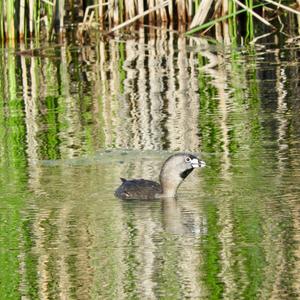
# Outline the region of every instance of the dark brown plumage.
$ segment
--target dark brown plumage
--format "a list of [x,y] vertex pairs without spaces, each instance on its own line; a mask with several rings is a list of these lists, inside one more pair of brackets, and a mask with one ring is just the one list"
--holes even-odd
[[165,162],[162,167],[160,174],[160,184],[156,182],[150,180],[140,179],[135,179],[129,180],[121,178],[122,183],[115,192],[115,196],[121,199],[126,200],[133,199],[148,200],[166,197],[175,197],[177,190],[179,186],[188,175],[192,172],[194,168],[203,167],[205,166],[205,162],[200,160],[195,156],[189,153],[179,153],[169,157]]
[[162,193],[161,192],[161,185],[156,182],[148,180],[141,179],[137,179],[127,180],[123,178],[121,178],[122,182],[122,185],[116,190],[115,195],[120,198],[123,199],[139,199],[143,200],[154,199],[156,194]]

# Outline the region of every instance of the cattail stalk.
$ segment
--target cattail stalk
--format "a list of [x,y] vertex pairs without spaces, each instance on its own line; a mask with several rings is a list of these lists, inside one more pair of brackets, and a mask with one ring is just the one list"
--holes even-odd
[[25,0],[20,0],[20,13],[19,30],[19,38],[20,40],[24,40],[24,38],[25,32],[24,34],[25,26]]
[[186,9],[185,0],[178,0],[177,4],[178,18],[179,24],[183,24],[182,25],[186,23]]
[[[186,31],[186,26],[190,25],[190,29],[207,24],[222,19],[222,28],[217,30],[224,37],[232,39],[232,34],[236,35],[237,23],[236,15],[238,14],[236,7],[242,7],[239,11],[243,10],[247,12],[247,30],[249,39],[253,39],[254,27],[253,17],[257,18],[266,25],[274,28],[267,20],[255,12],[254,8],[254,0],[242,0],[168,0],[166,6],[164,0],[91,0],[86,2],[90,3],[94,2],[94,5],[89,5],[85,12],[85,16],[89,17],[90,22],[83,22],[83,30],[87,30],[92,26],[93,16],[95,13],[101,29],[107,24],[109,24],[109,29],[119,24],[131,24],[133,20],[138,20],[139,24],[144,24],[146,19],[148,24],[157,26],[168,23],[172,29],[174,18],[180,29]],[[54,26],[59,24],[59,29],[56,30],[61,40],[64,33],[66,10],[65,4],[69,3],[68,7],[71,11],[69,15],[70,21],[74,22],[74,0],[42,0],[0,0],[0,40],[4,41],[5,39],[14,40],[18,31],[20,40],[35,36],[38,39],[41,29],[40,22],[42,16],[46,25],[46,29],[50,39],[53,31]],[[295,14],[300,17],[300,0],[294,0],[295,6],[288,6],[274,0],[265,0],[264,2],[257,5],[255,7],[269,5]],[[91,14],[86,13],[93,8]],[[84,5],[82,1],[79,1],[80,5]],[[28,27],[28,37],[26,31]],[[26,13],[28,10],[28,17]]]
[[34,0],[29,0],[29,33],[31,38],[33,35],[34,25],[33,27],[34,19]]
[[3,42],[4,39],[4,4],[2,0],[0,0],[0,37]]
[[[139,15],[143,13],[144,11],[144,1],[142,0],[138,0],[138,13]],[[140,24],[144,24],[144,18],[140,18],[139,22]]]
[[[152,12],[149,15],[149,24],[151,25],[155,24],[155,14],[156,13]],[[148,2],[149,10],[153,9],[154,6],[155,8],[155,4],[154,0],[149,0]]]
[[64,8],[65,4],[65,0],[56,0],[59,1],[59,25],[60,23],[59,34],[60,40],[64,39],[63,38],[64,30],[64,15],[65,11]]
[[163,7],[162,9],[161,7],[160,14],[162,24],[166,24],[168,21],[167,12],[165,7]]
[[[155,11],[156,19],[156,25],[161,25],[161,20],[160,9]],[[155,6],[159,5],[160,4],[160,0],[156,0],[155,2]]]
[[12,40],[15,38],[15,34],[14,17],[14,1],[7,1],[6,4],[6,12],[7,22],[6,35],[6,39],[8,39]]
[[113,8],[113,24],[115,25],[119,24],[119,5],[117,3],[113,3],[115,4]]
[[169,18],[171,27],[173,24],[173,17],[174,11],[173,2],[174,1],[170,0],[168,6]]
[[188,22],[190,23],[192,19],[193,9],[193,2],[192,0],[188,0],[188,5],[187,12]]

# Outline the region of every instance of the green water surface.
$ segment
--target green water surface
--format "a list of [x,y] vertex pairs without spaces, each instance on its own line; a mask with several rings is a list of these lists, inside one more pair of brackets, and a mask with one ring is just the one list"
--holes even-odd
[[[0,200],[0,299],[281,299],[299,299],[300,295],[300,77],[299,46],[277,42],[276,36],[270,36],[254,46],[217,46],[206,40],[185,38],[172,33],[160,32],[153,36],[144,35],[127,39],[113,38],[82,47],[66,44],[61,47],[45,49],[37,56],[16,55],[14,49],[2,49],[0,59]],[[157,179],[161,165],[167,156],[178,151],[190,151],[201,155],[208,167],[193,172],[180,188],[177,199],[122,202],[112,195],[120,182],[119,177]]]

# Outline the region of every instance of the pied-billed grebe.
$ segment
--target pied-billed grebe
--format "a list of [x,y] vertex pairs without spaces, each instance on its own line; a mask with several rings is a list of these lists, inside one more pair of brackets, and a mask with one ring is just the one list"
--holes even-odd
[[140,179],[126,180],[128,179],[121,178],[122,183],[115,192],[115,196],[121,199],[127,200],[136,199],[147,200],[168,197],[175,197],[177,190],[179,186],[188,175],[192,172],[194,168],[203,167],[206,165],[205,162],[200,160],[195,156],[189,153],[179,153],[171,156],[166,160],[162,167],[159,178],[160,184],[156,182],[148,180]]

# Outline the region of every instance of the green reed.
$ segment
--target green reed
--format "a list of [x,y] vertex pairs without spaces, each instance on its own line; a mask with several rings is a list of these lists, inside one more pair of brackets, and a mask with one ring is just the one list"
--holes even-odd
[[0,12],[0,38],[3,42],[4,38],[4,31],[5,33],[4,28],[4,8],[3,6],[4,4],[2,0],[0,0],[0,9],[1,7]]
[[232,17],[228,19],[229,28],[229,32],[232,39],[232,40],[236,40],[237,36],[237,9],[235,3],[234,4],[231,0],[229,3],[229,15],[232,15]]
[[[68,3],[64,0],[53,1],[49,0],[42,1],[10,0],[0,0],[0,40],[16,39],[23,40],[29,37],[46,37],[51,40],[54,32],[61,39],[64,35],[66,22],[74,24],[75,23],[84,24],[84,30],[89,30],[98,25],[106,32],[111,30],[118,25],[125,28],[129,25],[128,21],[132,19],[136,20],[134,24],[142,24],[145,22],[150,25],[165,27],[169,26],[174,27],[192,34],[203,33],[208,28],[212,28],[220,22],[228,22],[230,35],[231,39],[235,39],[237,34],[237,27],[238,21],[240,26],[245,26],[246,39],[251,41],[254,37],[254,24],[252,11],[257,7],[267,5],[274,9],[275,14],[276,4],[257,2],[250,0],[244,1],[247,8],[246,16],[246,23],[242,24],[237,20],[237,15],[246,12],[233,0],[220,2],[218,7],[205,0],[172,2],[166,3],[164,7],[158,7],[149,14],[144,15],[148,10],[155,7],[154,2],[149,0],[145,1],[140,0],[135,2],[122,0],[105,2],[101,0],[87,1],[87,4],[91,6],[86,23],[82,23],[82,19],[75,15],[74,0]],[[195,28],[190,28],[191,23],[200,8],[204,9],[203,3],[207,3],[205,9],[207,12],[206,17],[201,24],[196,24]],[[87,11],[86,7],[80,6],[75,10],[83,16]],[[222,5],[229,7],[228,11],[220,9]],[[284,5],[283,8],[293,12],[297,12]],[[289,24],[293,26],[292,17]],[[174,25],[174,20],[178,21]],[[219,15],[222,10],[223,14]],[[213,7],[206,7],[209,5]]]
[[[247,12],[247,31],[246,38],[247,38],[251,41],[254,37],[254,30],[253,15],[249,12]],[[253,1],[251,0],[246,0],[245,2],[247,7],[251,9],[252,11],[253,7]]]
[[15,33],[14,16],[14,2],[12,1],[7,1],[6,4],[6,22],[7,20],[6,27],[6,31],[10,39],[14,39],[15,37]]

